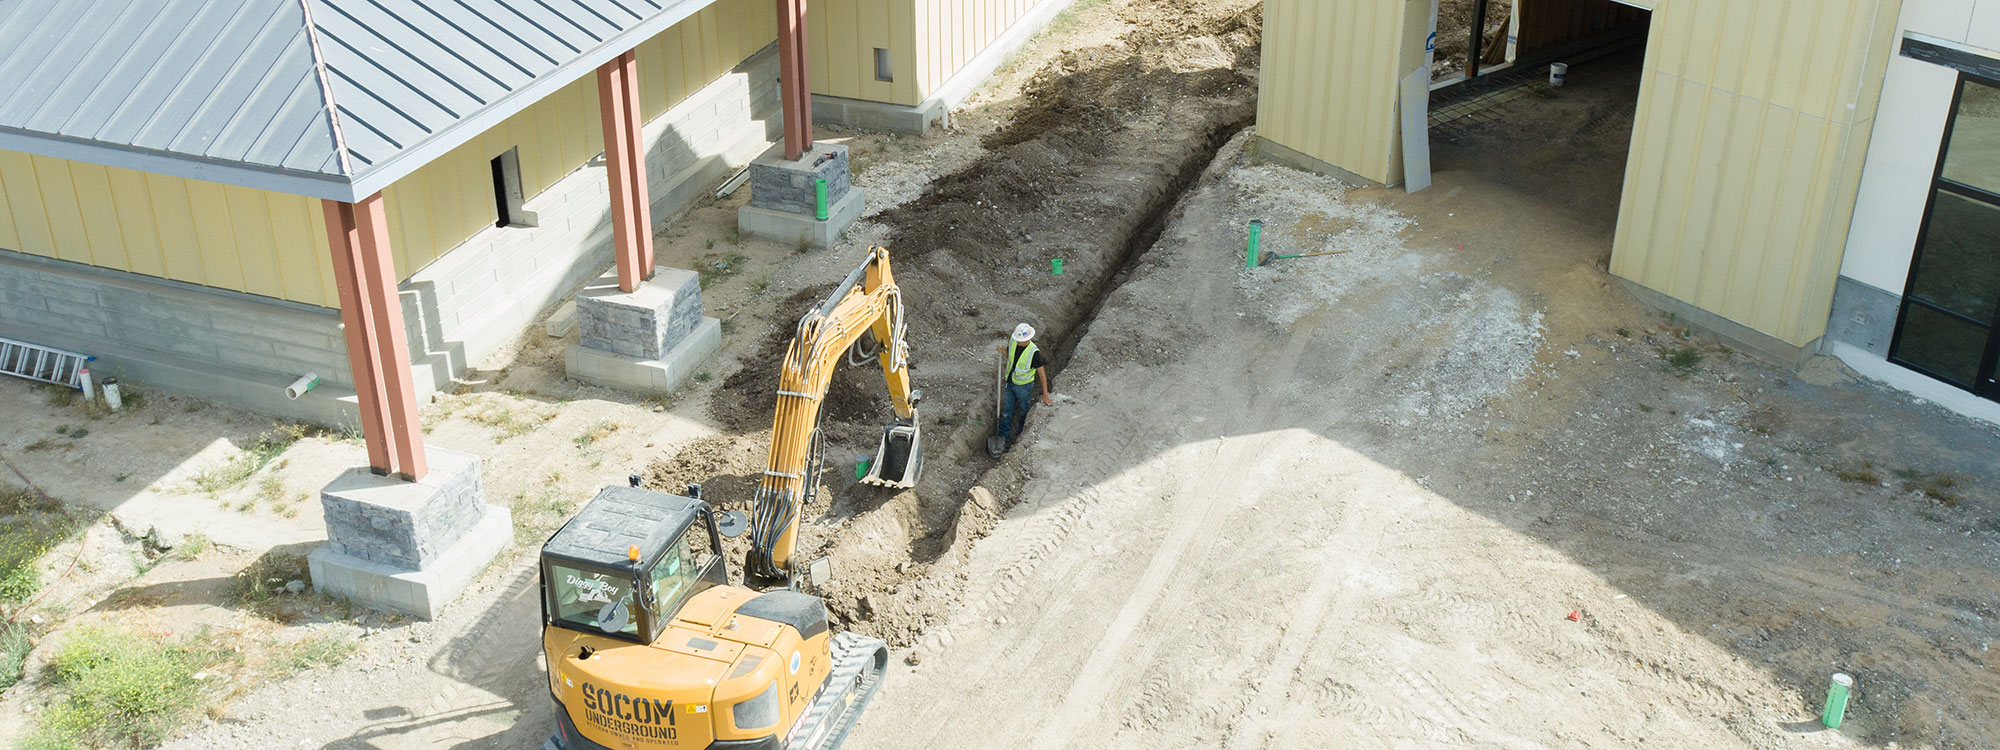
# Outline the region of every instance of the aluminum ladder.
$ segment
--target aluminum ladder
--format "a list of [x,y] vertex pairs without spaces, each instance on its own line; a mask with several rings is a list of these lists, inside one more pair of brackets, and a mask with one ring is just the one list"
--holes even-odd
[[82,390],[82,374],[93,357],[10,339],[0,338],[0,373]]

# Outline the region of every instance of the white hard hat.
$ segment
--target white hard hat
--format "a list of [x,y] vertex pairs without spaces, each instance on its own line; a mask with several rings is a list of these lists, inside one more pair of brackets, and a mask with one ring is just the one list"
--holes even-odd
[[1017,342],[1026,342],[1032,339],[1035,335],[1035,329],[1030,325],[1026,323],[1021,323],[1013,330],[1012,339]]

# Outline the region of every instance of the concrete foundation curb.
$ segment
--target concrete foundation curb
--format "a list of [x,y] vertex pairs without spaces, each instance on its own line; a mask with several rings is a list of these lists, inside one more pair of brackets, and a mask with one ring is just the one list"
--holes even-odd
[[720,320],[705,316],[697,327],[664,356],[658,359],[642,359],[572,344],[565,350],[565,364],[568,377],[591,384],[628,392],[655,394],[670,393],[698,371],[699,367],[721,346]]
[[740,233],[786,243],[808,243],[813,249],[827,249],[835,244],[842,233],[860,217],[865,206],[865,189],[854,187],[842,198],[830,206],[828,221],[819,221],[808,215],[758,208],[746,205],[739,208],[738,227]]
[[375,609],[404,613],[427,620],[434,619],[511,541],[513,533],[509,509],[485,504],[481,518],[425,570],[408,570],[333,551],[331,545],[321,546],[308,556],[309,572],[316,590]]

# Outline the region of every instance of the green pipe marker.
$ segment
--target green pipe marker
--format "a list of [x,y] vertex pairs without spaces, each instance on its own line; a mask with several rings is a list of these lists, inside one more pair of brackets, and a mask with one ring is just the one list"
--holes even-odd
[[823,221],[829,219],[828,193],[827,182],[822,178],[815,181],[815,197],[816,201],[815,212],[816,220]]
[[859,459],[856,463],[855,472],[855,477],[857,481],[865,478],[869,471],[870,459],[865,456]]
[[1837,673],[1832,676],[1821,722],[1827,728],[1838,729],[1842,724],[1846,707],[1854,681],[1852,677],[1844,673]]
[[1246,268],[1254,269],[1259,266],[1259,255],[1261,240],[1261,236],[1264,224],[1261,220],[1252,220],[1249,224],[1249,234],[1246,261]]
[[1052,275],[1062,275],[1064,260],[1060,258],[1052,259]]

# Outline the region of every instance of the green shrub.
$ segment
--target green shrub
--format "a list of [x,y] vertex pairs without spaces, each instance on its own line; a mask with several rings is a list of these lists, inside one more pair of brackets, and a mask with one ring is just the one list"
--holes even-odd
[[142,633],[102,627],[86,627],[72,633],[48,665],[48,679],[61,693],[61,698],[41,715],[35,732],[22,746],[31,748],[108,747],[145,747],[158,744],[205,706],[211,694],[197,675],[222,663],[226,653],[204,637],[160,640]]

